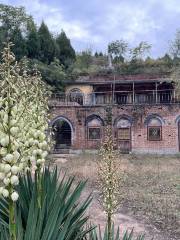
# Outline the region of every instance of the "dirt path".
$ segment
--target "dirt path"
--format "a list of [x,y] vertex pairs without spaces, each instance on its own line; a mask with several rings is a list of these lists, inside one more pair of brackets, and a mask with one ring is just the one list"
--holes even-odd
[[[170,238],[165,236],[152,226],[151,224],[149,225],[144,222],[144,220],[137,220],[133,215],[132,217],[129,213],[125,213],[124,209],[121,209],[123,210],[117,212],[114,216],[113,220],[114,220],[115,225],[120,227],[120,232],[122,233],[126,231],[127,230],[132,231],[130,230],[134,229],[134,235],[137,236],[140,234],[144,234],[145,233],[146,238],[144,239],[149,240],[153,240],[151,239],[158,240],[170,240]],[[103,228],[104,230],[106,223],[106,216],[98,199],[99,194],[97,190],[92,188],[87,185],[82,195],[82,200],[86,199],[90,193],[92,193],[93,199],[91,204],[88,210],[87,209],[87,213],[90,217],[90,221],[96,225],[100,225],[102,230]],[[121,212],[124,211],[124,213]]]
[[[99,194],[97,187],[94,181],[95,177],[95,171],[93,163],[89,162],[83,165],[85,163],[78,159],[74,160],[72,156],[68,157],[63,158],[56,158],[54,163],[62,170],[63,169],[70,175],[75,175],[78,181],[80,180],[89,179],[86,187],[81,196],[82,201],[88,197],[90,193],[92,193],[93,199],[91,204],[87,212],[90,217],[90,221],[95,224],[101,226],[101,229],[104,229],[106,224],[106,216],[103,210],[101,205],[98,200]],[[119,226],[121,233],[127,230],[131,231],[134,227],[134,232],[135,236],[144,233],[146,237],[145,240],[176,240],[176,238],[171,238],[156,229],[150,222],[148,224],[148,220],[143,216],[139,219],[135,217],[132,213],[125,209],[126,208],[121,207],[120,211],[117,212],[114,216],[114,220],[115,226]]]

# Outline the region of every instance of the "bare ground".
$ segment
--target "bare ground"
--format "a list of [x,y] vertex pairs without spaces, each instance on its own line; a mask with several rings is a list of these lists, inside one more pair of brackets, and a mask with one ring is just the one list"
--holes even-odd
[[[118,211],[114,216],[114,221],[116,226],[120,226],[121,231],[123,232],[128,229],[130,230],[133,228],[136,235],[140,233],[145,233],[147,240],[151,240],[153,238],[155,240],[180,240],[180,161],[180,157],[156,156],[147,156],[123,155],[118,158],[119,174],[121,174],[121,183],[120,196],[119,200],[120,204]],[[97,162],[99,157],[97,155],[90,154],[54,156],[53,161],[58,167],[60,169],[67,172],[68,175],[76,175],[76,181],[88,179],[87,185],[82,195],[82,199],[83,201],[91,192],[93,196],[93,201],[87,212],[89,214],[91,222],[101,226],[102,230],[105,227],[106,217],[100,202],[100,191],[97,179]]]

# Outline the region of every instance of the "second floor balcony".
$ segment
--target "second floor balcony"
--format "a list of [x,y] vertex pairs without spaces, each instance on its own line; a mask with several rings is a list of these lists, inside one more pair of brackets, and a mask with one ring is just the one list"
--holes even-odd
[[151,90],[143,90],[134,92],[132,91],[126,91],[104,92],[94,92],[90,94],[76,93],[53,93],[50,101],[50,104],[54,105],[67,106],[90,106],[107,105],[111,104],[116,105],[143,105],[166,104],[172,104],[179,103],[179,97],[176,93],[174,89],[169,89],[165,90],[157,90],[159,91]]

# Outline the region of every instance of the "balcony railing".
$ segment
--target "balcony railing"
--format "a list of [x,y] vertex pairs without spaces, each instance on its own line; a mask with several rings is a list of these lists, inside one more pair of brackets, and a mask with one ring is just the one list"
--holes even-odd
[[90,94],[74,93],[67,94],[63,93],[58,93],[52,94],[50,101],[50,105],[75,106],[88,106],[105,105],[110,104],[123,105],[144,104],[148,105],[157,104],[167,104],[180,103],[180,97],[176,94],[175,90],[171,90],[167,89],[169,90],[157,90],[159,91],[152,90],[134,91],[136,92],[128,91],[115,91],[114,93],[110,92],[95,92]]

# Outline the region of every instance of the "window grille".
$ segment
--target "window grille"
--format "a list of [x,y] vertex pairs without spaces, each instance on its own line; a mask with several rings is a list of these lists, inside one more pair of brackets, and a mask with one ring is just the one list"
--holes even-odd
[[130,128],[119,128],[118,131],[118,139],[121,140],[130,140],[131,139],[130,132]]
[[89,127],[88,130],[88,139],[93,140],[99,140],[101,137],[101,131],[100,127]]
[[148,129],[148,140],[151,141],[161,141],[162,139],[162,127],[160,126],[156,126],[152,127],[154,126],[149,126]]

